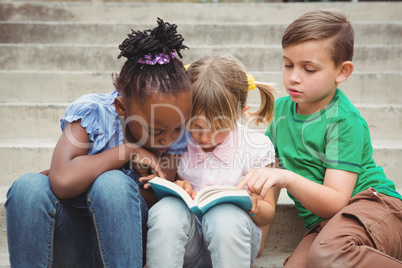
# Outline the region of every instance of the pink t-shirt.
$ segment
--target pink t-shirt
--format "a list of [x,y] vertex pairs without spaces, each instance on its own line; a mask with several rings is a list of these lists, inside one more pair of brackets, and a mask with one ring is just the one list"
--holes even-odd
[[204,152],[197,142],[192,138],[188,146],[188,151],[182,155],[178,168],[178,174],[180,179],[187,180],[191,183],[194,190],[197,191],[207,186],[216,185],[236,185],[246,173],[254,167],[264,167],[274,162],[275,158],[275,154],[273,146],[269,138],[261,133],[242,125],[237,124],[237,129],[233,130],[224,141],[220,144],[211,152]]

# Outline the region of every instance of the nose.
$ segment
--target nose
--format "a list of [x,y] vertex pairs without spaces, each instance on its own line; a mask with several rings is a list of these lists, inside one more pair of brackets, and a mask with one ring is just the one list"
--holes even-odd
[[289,77],[289,81],[292,83],[300,83],[300,77],[297,71],[295,70],[294,70],[290,73]]
[[165,145],[167,146],[171,144],[177,139],[179,135],[175,134],[177,133],[171,132],[173,133],[168,133],[159,139],[159,144],[161,145]]
[[208,132],[202,132],[199,134],[199,138],[202,143],[209,143],[210,139],[210,133]]

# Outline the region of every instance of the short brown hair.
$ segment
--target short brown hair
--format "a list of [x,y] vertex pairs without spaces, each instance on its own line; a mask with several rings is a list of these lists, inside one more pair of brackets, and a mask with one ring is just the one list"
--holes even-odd
[[350,23],[342,12],[334,10],[316,10],[304,14],[289,25],[284,32],[282,39],[282,48],[308,41],[330,39],[330,54],[335,66],[340,66],[338,65],[345,61],[351,61],[353,57],[354,35],[353,29]]

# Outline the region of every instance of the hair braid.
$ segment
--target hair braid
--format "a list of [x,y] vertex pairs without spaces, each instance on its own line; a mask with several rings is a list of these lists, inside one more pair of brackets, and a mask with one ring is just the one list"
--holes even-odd
[[189,48],[183,44],[184,38],[177,31],[177,25],[162,21],[159,17],[157,21],[158,26],[151,30],[137,31],[131,30],[132,32],[126,36],[128,37],[119,45],[120,53],[117,58],[125,57],[127,59],[120,72],[116,77],[114,83],[117,91],[126,98],[134,96],[139,102],[151,94],[159,93],[160,94],[175,94],[186,90],[190,91],[190,84],[189,79],[182,63],[177,57],[170,59],[169,63],[161,65],[161,64],[150,65],[139,63],[139,59],[149,54],[154,55],[162,53],[167,54],[174,52],[182,59],[180,50]]
[[130,59],[137,60],[141,57],[147,54],[152,53],[150,54],[162,53],[166,54],[175,50],[179,57],[182,58],[180,51],[181,50],[189,47],[183,45],[184,38],[179,34],[177,32],[177,27],[175,24],[165,23],[162,19],[158,18],[158,27],[151,30],[139,31],[132,31],[119,47],[121,51],[118,57],[119,58],[123,56],[130,60]]

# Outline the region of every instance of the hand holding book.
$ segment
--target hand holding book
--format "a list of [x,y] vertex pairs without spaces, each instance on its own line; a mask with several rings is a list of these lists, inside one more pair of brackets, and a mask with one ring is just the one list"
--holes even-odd
[[[233,186],[210,186],[204,188],[197,193],[187,186],[185,182],[178,182],[178,184],[156,177],[149,181],[159,200],[167,196],[175,196],[181,198],[187,205],[192,212],[201,220],[203,215],[213,206],[224,203],[229,203],[238,206],[248,213],[253,205],[250,195],[245,190],[237,188]],[[185,187],[187,187],[187,191],[182,187],[177,185],[181,183]],[[194,199],[191,197],[194,196]]]
[[174,183],[183,188],[190,196],[193,200],[196,197],[197,193],[193,188],[192,189],[191,183],[186,180],[176,180]]

